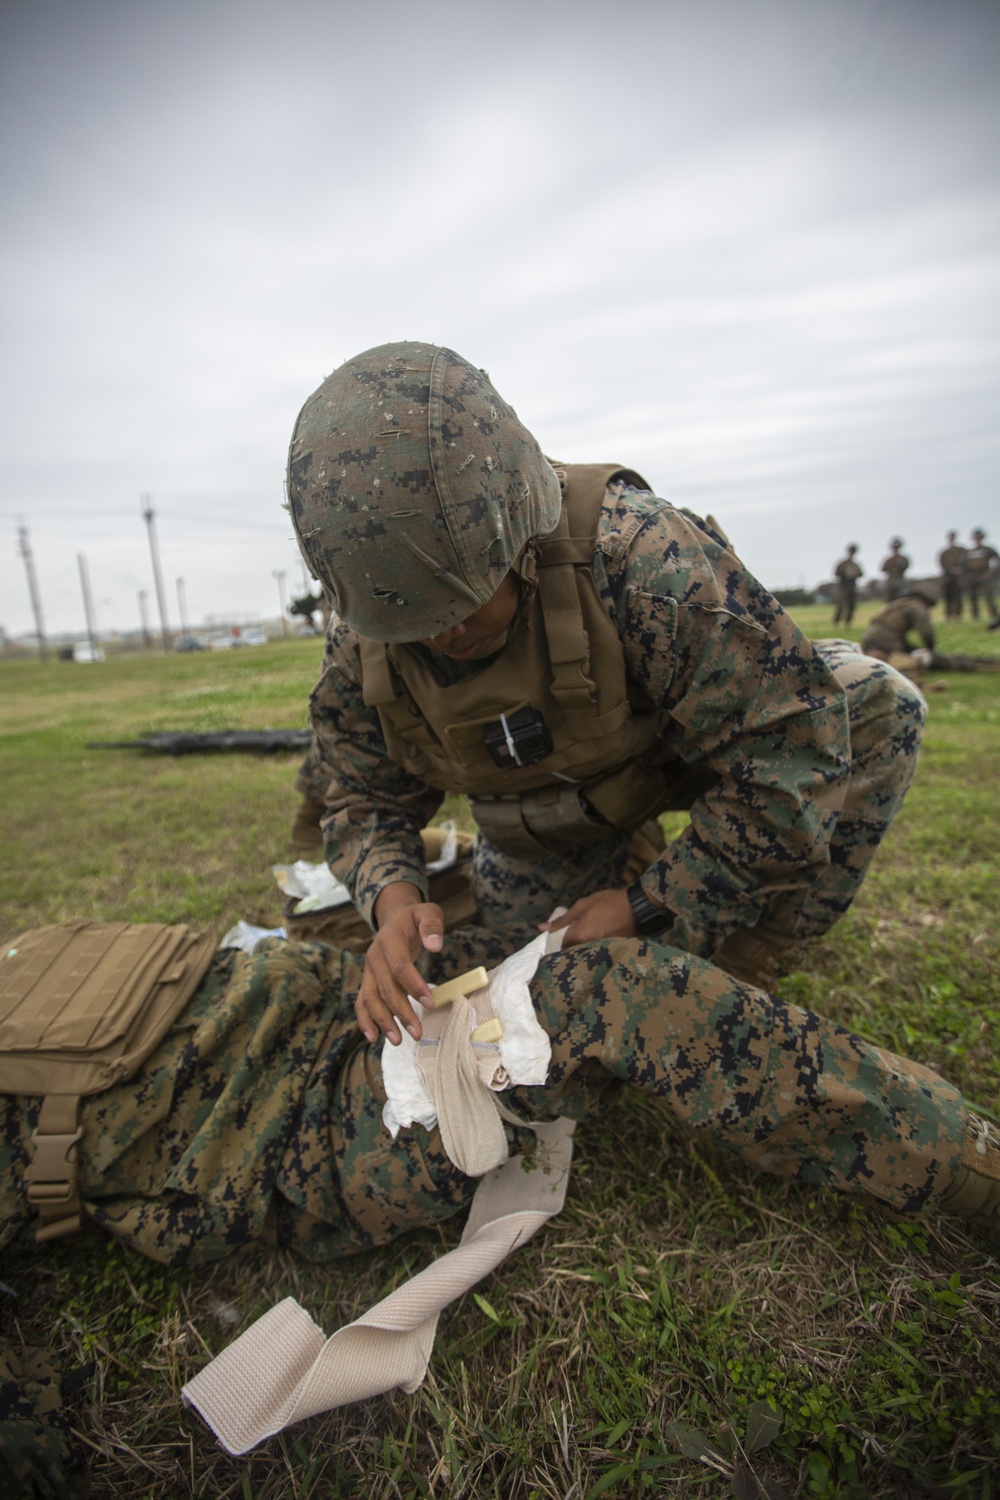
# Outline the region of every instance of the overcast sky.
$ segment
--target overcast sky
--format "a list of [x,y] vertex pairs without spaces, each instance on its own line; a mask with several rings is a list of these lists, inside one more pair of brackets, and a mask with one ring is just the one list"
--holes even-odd
[[363,348],[400,337],[446,343],[483,368],[555,458],[628,462],[671,501],[718,517],[751,569],[771,588],[823,580],[848,540],[871,573],[898,530],[918,572],[930,572],[946,528],[986,527],[1000,548],[1000,5],[994,0],[617,0],[613,3],[279,0],[5,0],[0,21],[0,360],[0,622],[13,634],[32,628],[17,522],[28,523],[47,631],[84,631],[77,553],[86,554],[100,629],[138,625],[137,591],[154,589],[139,494],[152,494],[172,623],[181,575],[192,624],[213,613],[277,615],[276,569],[298,593],[303,574],[281,502],[285,450],[298,407],[331,368]]

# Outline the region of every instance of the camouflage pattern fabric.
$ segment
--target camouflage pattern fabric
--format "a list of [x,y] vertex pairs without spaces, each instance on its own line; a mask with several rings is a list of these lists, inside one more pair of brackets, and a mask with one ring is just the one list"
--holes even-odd
[[845,557],[836,566],[834,572],[837,581],[836,594],[836,606],[834,616],[834,624],[840,623],[849,624],[853,616],[856,604],[857,581],[863,576],[863,568],[851,557]]
[[974,545],[967,550],[965,560],[965,584],[973,620],[980,618],[980,602],[984,603],[992,619],[998,618],[995,594],[1000,574],[1000,555],[979,536]]
[[340,617],[374,640],[412,640],[436,635],[467,617],[490,599],[528,541],[554,529],[562,503],[558,480],[535,440],[482,372],[449,349],[407,341],[368,350],[336,369],[307,401],[296,422],[289,450],[288,489],[291,515],[304,556],[314,576],[320,579]]
[[909,559],[900,552],[890,552],[883,561],[881,565],[881,570],[886,576],[886,598],[891,601],[901,596],[905,591],[905,585],[904,576],[909,566]]
[[[678,916],[669,940],[705,957],[727,933],[766,923],[801,936],[825,930],[848,905],[913,773],[924,711],[921,695],[904,677],[867,659],[849,642],[812,644],[706,523],[646,493],[612,486],[605,497],[594,560],[594,576],[623,645],[629,678],[658,708],[675,792],[666,805],[690,808],[691,823],[642,877],[648,893]],[[418,830],[435,815],[442,796],[388,758],[377,714],[362,702],[357,634],[334,617],[311,707],[327,803],[324,855],[368,922],[378,891],[393,881],[409,881],[426,893]],[[569,903],[587,890],[612,882],[622,843],[612,832],[607,842],[557,861],[522,866],[481,843],[476,860],[481,919],[497,928],[512,920],[543,919],[555,900]],[[835,891],[806,916],[798,889],[785,899],[790,883],[805,890],[832,880]],[[853,783],[841,839],[851,851],[840,868],[835,837]],[[619,542],[623,534],[635,537],[625,556]]]
[[941,572],[941,596],[945,605],[946,618],[960,619],[962,614],[962,583],[965,570],[966,549],[958,544],[946,546],[938,555],[938,561]]
[[889,654],[896,652],[910,652],[915,646],[907,639],[911,631],[919,638],[919,644],[933,651],[935,640],[935,633],[929,608],[922,599],[904,595],[872,617],[863,635],[861,648],[865,653],[874,648]]
[[10,1339],[0,1339],[0,1494],[7,1500],[84,1500],[90,1492],[84,1457],[73,1441],[71,1430],[62,1410],[62,1373],[60,1357],[53,1350],[15,1346]]
[[[222,955],[172,1032],[137,1077],[85,1103],[80,1194],[93,1221],[155,1260],[177,1265],[214,1260],[249,1242],[282,1243],[319,1262],[387,1241],[406,1229],[445,1219],[465,1207],[476,1187],[444,1155],[439,1132],[414,1127],[392,1142],[382,1124],[381,1042],[369,1047],[354,1024],[352,1003],[361,972],[356,957],[320,945],[266,940],[253,955]],[[541,1020],[553,1039],[552,1069],[545,1087],[513,1091],[509,1101],[525,1120],[602,1113],[625,1083],[647,1089],[690,1131],[717,1139],[762,1171],[873,1197],[911,1215],[935,1206],[955,1178],[967,1115],[959,1093],[930,1070],[891,1056],[815,1015],[782,1003],[679,950],[641,940],[613,939],[543,959],[531,990]],[[21,1178],[38,1101],[6,1098],[0,1118],[0,1240],[5,1243],[27,1223]],[[533,933],[525,930],[504,936],[466,927],[450,935],[430,977],[440,981],[481,962],[491,967]],[[510,1146],[522,1150],[534,1137],[510,1126]]]

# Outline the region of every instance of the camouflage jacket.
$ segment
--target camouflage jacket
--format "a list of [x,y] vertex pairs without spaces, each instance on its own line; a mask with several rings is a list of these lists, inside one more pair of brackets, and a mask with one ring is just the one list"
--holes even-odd
[[862,645],[864,650],[876,648],[890,654],[894,652],[908,652],[914,648],[907,638],[912,630],[924,646],[932,650],[936,641],[930,610],[920,598],[904,596],[894,601],[872,618],[864,634]]
[[992,547],[982,544],[968,549],[965,556],[965,571],[968,576],[978,581],[989,578],[994,579],[1000,576],[1000,556]]
[[[780,887],[788,869],[823,865],[846,787],[851,754],[845,696],[807,638],[706,522],[649,494],[614,486],[608,491],[598,528],[593,567],[598,590],[619,633],[630,679],[657,706],[664,745],[680,776],[694,772],[709,786],[690,806],[691,824],[656,861],[644,881],[669,908],[702,928],[719,933],[755,924],[769,894]],[[358,636],[334,616],[329,629],[322,674],[310,701],[321,766],[312,783],[326,782],[325,856],[369,922],[375,897],[386,884],[404,879],[427,892],[419,829],[435,814],[442,796],[388,758],[377,714],[361,698]],[[627,551],[616,544],[635,532]]]
[[901,579],[909,567],[909,558],[899,553],[889,553],[881,564],[881,570],[889,579]]

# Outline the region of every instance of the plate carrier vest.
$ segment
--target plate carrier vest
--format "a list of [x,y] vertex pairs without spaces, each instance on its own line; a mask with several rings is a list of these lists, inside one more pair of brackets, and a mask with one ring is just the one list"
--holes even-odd
[[[444,686],[420,649],[359,638],[363,700],[378,711],[388,755],[412,775],[443,791],[468,795],[480,830],[493,844],[511,854],[526,857],[608,837],[610,827],[636,828],[665,806],[666,783],[654,750],[659,719],[653,705],[627,678],[624,653],[617,629],[598,593],[593,571],[598,523],[607,486],[616,480],[648,490],[641,476],[616,464],[556,466],[565,497],[556,530],[532,544],[520,567],[530,592],[498,657],[466,679]],[[486,748],[485,730],[526,707],[540,713],[551,738],[552,752],[532,764],[498,767]],[[632,533],[618,542],[627,548]]]

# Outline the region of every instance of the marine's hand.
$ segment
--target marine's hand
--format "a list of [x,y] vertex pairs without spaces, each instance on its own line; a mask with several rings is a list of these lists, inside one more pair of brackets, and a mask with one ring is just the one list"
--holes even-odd
[[635,937],[637,929],[625,889],[605,889],[579,899],[560,917],[554,921],[540,924],[540,931],[555,931],[566,928],[563,947],[615,936]]
[[408,887],[418,896],[417,901],[384,903],[385,890],[381,893],[376,907],[379,928],[367,953],[361,987],[354,1007],[363,1034],[371,1044],[381,1031],[394,1046],[400,1043],[400,1023],[418,1041],[421,1034],[420,1024],[407,996],[430,1002],[431,990],[413,963],[422,949],[439,953],[443,944],[444,920],[440,905],[422,902],[414,887]]

